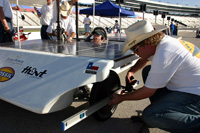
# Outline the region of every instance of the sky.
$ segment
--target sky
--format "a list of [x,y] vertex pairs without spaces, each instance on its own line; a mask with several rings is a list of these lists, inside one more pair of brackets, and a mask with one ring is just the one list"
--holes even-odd
[[173,4],[184,5],[191,6],[195,6],[200,7],[200,0],[150,0],[152,1],[163,2]]

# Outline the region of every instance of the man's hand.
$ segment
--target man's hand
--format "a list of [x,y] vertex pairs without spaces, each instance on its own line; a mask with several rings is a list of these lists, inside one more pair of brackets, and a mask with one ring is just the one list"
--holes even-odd
[[63,32],[68,36],[69,36],[69,33],[66,31]]
[[4,31],[7,31],[5,32],[10,33],[11,32],[9,26],[4,26]]
[[5,32],[10,33],[10,29],[5,18],[5,13],[4,15],[3,7],[0,6],[0,19],[4,27],[4,31],[7,31]]
[[130,83],[134,81],[134,77],[133,79],[134,75],[134,73],[130,71],[127,73],[126,80],[130,81],[128,82]]
[[67,39],[67,42],[71,42],[72,41],[72,37],[71,37]]
[[73,3],[78,2],[78,0],[72,0]]
[[37,7],[34,7],[34,8],[36,12],[38,17],[41,17],[41,13],[39,11]]
[[19,6],[14,6],[16,7],[12,7],[13,10],[20,10]]
[[37,7],[34,7],[35,10],[37,10]]
[[154,95],[157,90],[156,88],[148,88],[144,86],[134,91],[123,95],[113,94],[111,96],[112,100],[110,101],[109,105],[113,105],[113,104],[115,105],[121,103],[123,101],[138,100],[139,100],[143,99],[148,98]]
[[72,4],[78,2],[78,0],[77,0],[72,0],[67,2],[71,5],[74,5]]
[[121,96],[117,94],[113,94],[111,95],[111,99],[112,99],[108,105],[116,105],[122,102]]

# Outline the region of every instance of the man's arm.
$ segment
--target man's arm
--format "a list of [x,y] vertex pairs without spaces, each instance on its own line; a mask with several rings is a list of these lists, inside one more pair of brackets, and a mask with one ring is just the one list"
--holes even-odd
[[146,66],[150,61],[145,59],[140,58],[136,63],[129,71],[130,73],[130,71],[135,73],[136,72]]
[[5,13],[4,15],[3,7],[0,7],[0,19],[3,25],[4,25],[4,29],[6,32],[10,32],[10,29],[5,18]]
[[144,86],[141,88],[140,88],[133,92],[126,95],[122,95],[122,101],[129,100],[139,100],[151,97],[156,91],[158,89],[154,89],[148,88]]
[[71,5],[74,5],[72,4],[79,1],[77,0],[72,0],[67,2]]
[[38,8],[37,10],[37,7],[34,7],[34,8],[36,11],[38,17],[41,17],[41,13],[40,15]]
[[75,36],[75,32],[72,32],[71,35],[72,38],[76,37]]
[[132,68],[127,72],[127,76],[126,76],[130,83],[131,81],[132,83],[132,80],[135,80],[133,79],[131,80],[130,78],[130,77],[134,77],[134,74],[139,70],[146,66],[150,61],[145,59],[140,58]]
[[50,36],[56,36],[55,32],[49,33],[48,32],[46,33]]
[[75,32],[72,32],[70,38],[67,39],[68,42],[72,41],[72,40],[75,36]]
[[93,34],[89,34],[85,39],[84,41],[87,42],[91,42],[91,39],[90,39],[92,35]]
[[12,7],[13,10],[17,10],[21,9],[17,6]]
[[154,89],[148,88],[144,86],[141,88],[140,88],[133,92],[123,95],[114,94],[111,96],[112,100],[110,101],[109,105],[113,105],[113,104],[115,105],[121,103],[122,101],[133,100],[139,100],[144,99],[150,97],[155,93],[157,89]]

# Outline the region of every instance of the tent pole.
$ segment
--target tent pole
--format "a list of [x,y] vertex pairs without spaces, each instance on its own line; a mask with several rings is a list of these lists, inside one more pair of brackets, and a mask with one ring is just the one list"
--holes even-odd
[[78,13],[78,2],[75,3],[76,7],[76,41],[79,41],[79,29],[78,22],[79,18]]
[[62,39],[60,37],[60,12],[59,14],[60,10],[60,0],[57,0],[57,40],[58,40]]
[[[17,20],[16,18],[17,24],[17,33],[18,37],[19,47],[21,49],[20,34],[19,33],[19,12],[20,11],[16,10],[17,16]],[[18,6],[18,0],[16,0],[16,6]]]
[[119,8],[120,6],[119,10],[119,14],[120,26],[120,40],[121,38],[121,15],[120,17],[121,9],[120,0],[119,1]]
[[95,0],[94,0],[93,7],[93,30],[94,28],[94,22],[95,10]]
[[121,21],[122,23],[121,19],[121,15],[120,17],[121,8],[119,12],[120,22],[120,40],[121,38]]

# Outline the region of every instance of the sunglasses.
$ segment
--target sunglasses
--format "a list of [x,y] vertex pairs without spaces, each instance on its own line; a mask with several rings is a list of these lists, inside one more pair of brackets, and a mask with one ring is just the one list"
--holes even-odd
[[141,46],[139,44],[137,47],[133,48],[130,49],[135,53],[136,52],[138,52],[138,48]]

